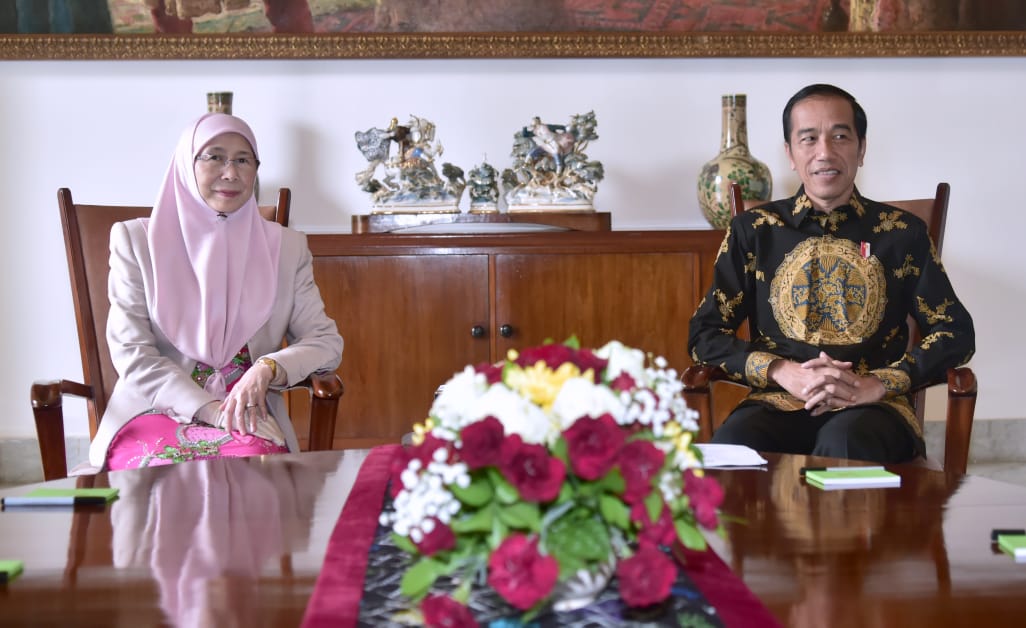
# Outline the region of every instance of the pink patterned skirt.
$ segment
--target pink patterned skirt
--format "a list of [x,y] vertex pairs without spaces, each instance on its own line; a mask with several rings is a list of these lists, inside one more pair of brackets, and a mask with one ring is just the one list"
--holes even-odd
[[145,414],[134,418],[117,432],[108,450],[107,468],[111,470],[157,466],[189,461],[229,456],[237,457],[289,452],[287,447],[277,445],[271,441],[252,435],[231,434],[222,429],[202,424],[182,424],[163,414]]

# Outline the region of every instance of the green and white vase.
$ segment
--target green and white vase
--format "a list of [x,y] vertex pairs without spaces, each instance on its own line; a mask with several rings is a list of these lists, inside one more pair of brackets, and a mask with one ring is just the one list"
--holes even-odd
[[732,181],[741,184],[744,199],[766,201],[772,198],[772,176],[767,166],[752,156],[748,147],[746,111],[746,94],[722,95],[722,125],[721,148],[719,154],[704,165],[698,179],[697,187],[699,204],[706,219],[715,229],[725,229],[731,218],[729,199],[729,186]]

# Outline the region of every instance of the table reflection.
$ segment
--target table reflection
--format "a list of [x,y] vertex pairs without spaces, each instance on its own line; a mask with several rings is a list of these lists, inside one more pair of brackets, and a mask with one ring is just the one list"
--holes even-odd
[[309,541],[309,521],[326,476],[335,466],[299,460],[283,464],[238,464],[223,459],[201,464],[187,464],[169,474],[110,473],[110,484],[120,489],[121,498],[111,506],[113,566],[120,568],[149,566],[159,589],[160,604],[170,621],[181,626],[250,626],[257,623],[258,578],[265,566],[276,560],[284,573],[290,570],[289,553],[305,549]]

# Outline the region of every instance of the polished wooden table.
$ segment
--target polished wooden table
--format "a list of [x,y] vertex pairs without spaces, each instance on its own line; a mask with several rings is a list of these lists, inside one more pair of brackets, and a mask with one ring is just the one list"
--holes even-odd
[[[0,625],[213,626],[296,626],[300,623],[335,523],[367,451],[351,450],[211,461],[55,481],[45,485],[117,485],[121,497],[106,509],[8,510],[0,513],[0,557],[24,560],[25,574],[0,589]],[[1026,528],[1026,487],[898,465],[888,467],[902,475],[902,488],[824,492],[803,484],[798,468],[838,462],[801,456],[767,456],[771,463],[763,470],[711,470],[726,489],[727,538],[711,538],[714,548],[783,624],[793,626],[979,626],[1017,626],[1026,624],[1026,566],[992,550],[989,539],[991,528]],[[0,495],[21,494],[31,486],[0,490]]]
[[1026,566],[991,547],[990,533],[993,528],[1026,528],[1026,487],[970,476],[957,476],[910,465],[887,465],[902,476],[901,488],[864,490],[822,491],[806,484],[799,474],[800,467],[851,464],[818,457],[765,455],[771,461],[765,470],[712,470],[725,490],[724,514],[739,518],[727,524],[727,538],[713,541],[718,553],[783,624],[798,627],[985,627],[1026,625]]

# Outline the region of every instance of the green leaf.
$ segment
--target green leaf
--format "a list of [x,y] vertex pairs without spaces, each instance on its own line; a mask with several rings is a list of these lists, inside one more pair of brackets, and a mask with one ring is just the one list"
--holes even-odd
[[577,509],[556,521],[549,528],[546,540],[546,546],[551,553],[556,556],[562,568],[571,569],[570,565],[591,561],[599,561],[607,558],[611,550],[609,531],[604,522],[597,516],[584,509]]
[[502,504],[512,504],[520,501],[520,495],[516,488],[503,477],[500,471],[493,467],[488,467],[487,474],[494,487],[496,499]]
[[568,453],[568,445],[566,440],[564,437],[560,436],[554,444],[552,448],[552,454],[566,465],[567,469],[570,470],[570,465]]
[[576,350],[580,350],[580,342],[576,335],[572,335],[565,340],[563,344],[568,347]]
[[599,508],[602,518],[610,524],[626,531],[630,529],[630,512],[628,508],[619,498],[609,495],[602,495],[599,499]]
[[400,588],[402,594],[413,599],[419,598],[428,592],[442,571],[442,565],[432,558],[424,557],[409,567],[402,577]]
[[493,517],[491,533],[489,539],[489,547],[493,550],[499,547],[508,534],[508,528],[499,517]]
[[398,534],[392,531],[391,536],[393,542],[397,547],[409,554],[416,555],[420,552],[419,551],[415,544],[407,537]]
[[661,494],[658,490],[652,490],[644,500],[644,504],[649,518],[649,521],[653,523],[659,520],[664,505]]
[[694,523],[680,520],[674,522],[678,538],[685,547],[693,550],[704,551],[707,546],[706,540]]
[[490,505],[474,512],[468,516],[462,517],[453,521],[450,527],[456,535],[476,532],[486,533],[492,530],[494,514],[494,507]]
[[460,502],[467,505],[475,507],[479,507],[484,505],[491,501],[494,495],[492,484],[487,477],[478,475],[472,478],[470,485],[466,488],[462,488],[457,485],[453,484],[447,487]]
[[620,470],[614,467],[604,476],[598,480],[598,485],[602,490],[619,495],[625,491],[625,481]]
[[504,507],[498,509],[498,514],[501,520],[511,528],[517,529],[528,530],[532,532],[538,532],[541,528],[541,518],[540,509],[537,504],[528,502],[519,502],[514,504]]

